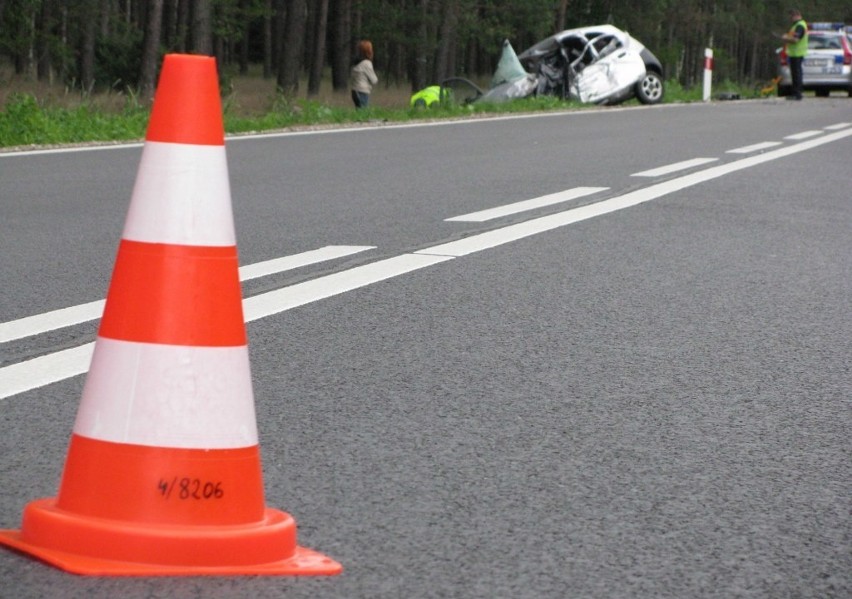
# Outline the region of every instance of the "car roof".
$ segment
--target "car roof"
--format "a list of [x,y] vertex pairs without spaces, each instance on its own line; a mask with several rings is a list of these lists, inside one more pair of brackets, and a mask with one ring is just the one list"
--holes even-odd
[[630,37],[628,33],[612,25],[604,24],[601,25],[567,29],[550,36],[532,46],[520,54],[519,57],[526,57],[546,54],[552,51],[565,39],[575,35],[585,36],[590,33],[614,35],[621,38],[626,38]]

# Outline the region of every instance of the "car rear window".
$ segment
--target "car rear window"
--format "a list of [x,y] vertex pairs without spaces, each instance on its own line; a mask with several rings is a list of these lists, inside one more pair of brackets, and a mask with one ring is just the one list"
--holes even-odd
[[843,49],[840,37],[840,35],[832,36],[809,34],[808,47],[813,50],[839,50]]

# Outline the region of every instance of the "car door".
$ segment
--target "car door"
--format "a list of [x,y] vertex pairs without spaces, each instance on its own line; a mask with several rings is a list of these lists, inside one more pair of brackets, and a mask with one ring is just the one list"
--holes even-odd
[[576,95],[581,102],[601,103],[611,99],[618,99],[629,93],[631,87],[645,75],[645,65],[639,53],[631,49],[628,43],[617,36],[609,34],[601,34],[588,40],[578,66],[582,67],[576,70],[574,85]]

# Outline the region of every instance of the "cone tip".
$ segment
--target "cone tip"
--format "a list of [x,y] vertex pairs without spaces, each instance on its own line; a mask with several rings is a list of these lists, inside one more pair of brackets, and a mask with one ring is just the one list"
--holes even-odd
[[145,141],[202,145],[224,145],[224,132],[216,62],[214,57],[202,55],[180,54],[167,54],[164,59]]

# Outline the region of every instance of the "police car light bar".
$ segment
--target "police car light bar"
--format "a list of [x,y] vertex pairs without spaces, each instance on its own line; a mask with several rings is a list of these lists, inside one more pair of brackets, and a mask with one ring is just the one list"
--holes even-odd
[[814,23],[809,23],[809,29],[816,31],[833,31],[842,30],[846,27],[844,22],[816,22]]

